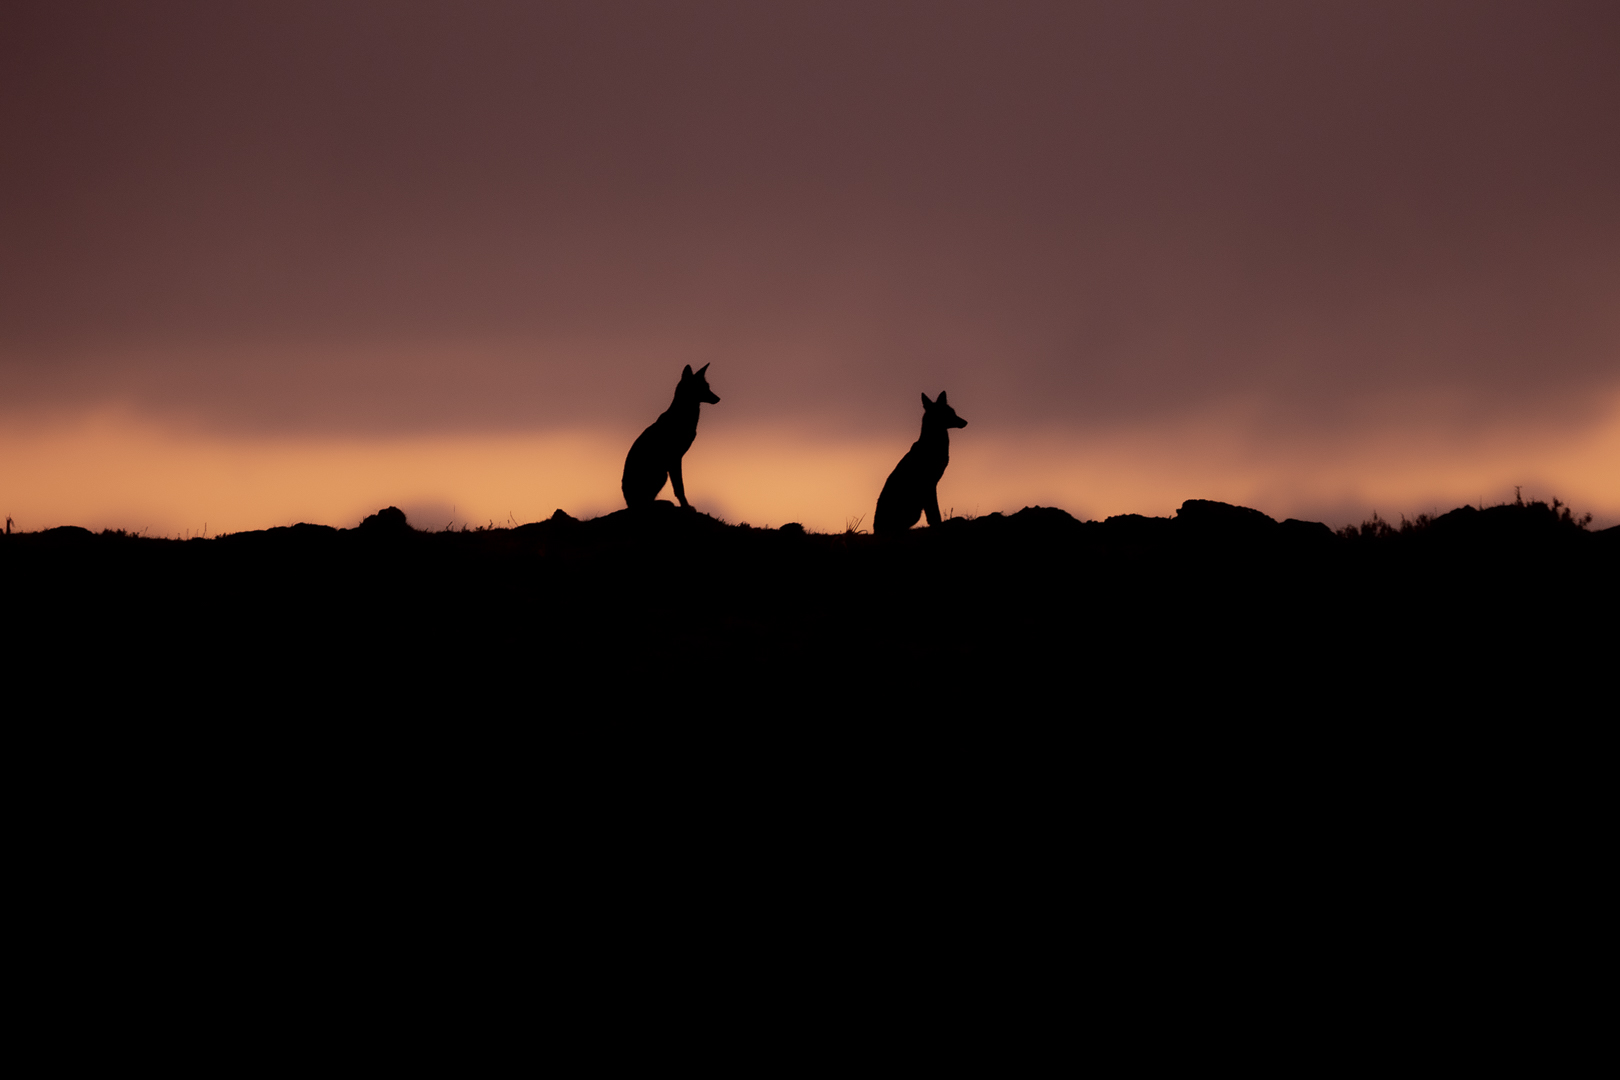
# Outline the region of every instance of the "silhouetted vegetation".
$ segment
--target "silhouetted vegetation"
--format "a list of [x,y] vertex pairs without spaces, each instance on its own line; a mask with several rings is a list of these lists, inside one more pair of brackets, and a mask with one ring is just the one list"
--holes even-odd
[[1386,541],[1397,538],[1409,538],[1425,533],[1434,527],[1459,531],[1474,529],[1496,534],[1508,532],[1515,534],[1555,532],[1587,531],[1593,519],[1592,513],[1575,518],[1571,509],[1556,498],[1549,504],[1542,501],[1524,502],[1517,488],[1514,502],[1481,509],[1466,506],[1445,515],[1419,514],[1410,520],[1403,515],[1398,527],[1380,517],[1376,511],[1360,525],[1347,525],[1336,533],[1342,539],[1353,541]]

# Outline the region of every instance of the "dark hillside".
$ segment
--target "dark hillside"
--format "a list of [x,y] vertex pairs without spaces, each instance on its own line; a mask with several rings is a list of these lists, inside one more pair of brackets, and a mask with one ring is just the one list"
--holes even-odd
[[1086,710],[1241,702],[1243,710],[1342,709],[1436,700],[1504,682],[1577,692],[1597,678],[1598,658],[1612,651],[1620,533],[1596,532],[1541,502],[1462,510],[1393,527],[1379,520],[1345,531],[1192,499],[1172,519],[1125,516],[1084,523],[1057,509],[1035,507],[884,537],[736,527],[662,503],[582,522],[563,515],[519,528],[420,533],[389,509],[346,531],[313,524],[180,542],[64,528],[0,539],[15,669],[26,679],[53,680],[74,702],[155,700],[213,711],[290,705],[540,711],[635,699],[690,701],[716,713],[931,716],[984,706]]
[[[377,932],[392,953],[441,910],[388,930],[402,897],[451,897],[489,954],[605,921],[682,941],[691,928],[738,917],[802,921],[837,940],[908,926],[921,955],[959,962],[938,940],[975,920],[992,928],[996,951],[1030,957],[1147,949],[1169,962],[1218,940],[1235,952],[1209,971],[1251,964],[1251,943],[1276,938],[1290,958],[1323,925],[1343,960],[1384,969],[1400,935],[1449,936],[1481,964],[1477,946],[1506,917],[1505,866],[1567,909],[1599,893],[1584,881],[1606,812],[1620,532],[1594,533],[1538,504],[1456,512],[1399,529],[1380,524],[1336,534],[1217,503],[1189,502],[1175,517],[1079,522],[1059,509],[951,521],[889,538],[733,526],[659,506],[495,530],[423,534],[395,511],[349,531],[308,525],[188,542],[55,530],[0,539],[6,597],[7,736],[19,780],[21,835],[42,852],[40,881],[77,883],[45,895],[88,926],[106,919],[102,897],[166,896],[173,881],[204,899],[154,917],[191,919],[220,897],[267,898],[266,942],[330,924],[329,901],[307,899],[286,881],[316,881],[308,897],[348,896],[343,935]],[[711,912],[677,926],[687,894]]]

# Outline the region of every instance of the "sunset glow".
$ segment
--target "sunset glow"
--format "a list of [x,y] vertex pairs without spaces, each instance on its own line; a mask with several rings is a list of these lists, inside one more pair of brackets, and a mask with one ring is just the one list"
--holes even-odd
[[0,33],[0,510],[26,531],[62,525],[208,535],[304,521],[349,525],[390,504],[431,530],[613,512],[626,450],[668,404],[683,365],[708,365],[714,392],[684,466],[693,504],[732,522],[866,528],[885,478],[918,433],[921,394],[945,391],[963,418],[939,492],[942,509],[968,515],[1053,504],[1084,518],[1170,513],[1186,498],[1216,499],[1339,525],[1529,495],[1620,523],[1620,6],[1593,2],[1032,4],[453,4],[7,4]]
[[[618,485],[630,429],[586,429],[548,433],[387,438],[248,438],[170,430],[110,411],[74,421],[13,425],[0,435],[0,486],[17,529],[35,529],[65,523],[174,536],[211,535],[306,521],[348,527],[385,505],[401,506],[418,529],[520,524],[563,510],[576,517],[596,516],[622,507]],[[1460,505],[1509,501],[1519,485],[1527,497],[1561,499],[1595,515],[1600,528],[1620,521],[1620,406],[1583,431],[1476,432],[1472,439],[1410,425],[1312,445],[1277,445],[1244,430],[1238,419],[1208,417],[1078,436],[1064,433],[1012,435],[966,429],[955,435],[952,465],[940,487],[941,510],[963,516],[1052,504],[1087,519],[1125,513],[1168,515],[1186,498],[1212,498],[1341,526],[1376,512],[1392,520]],[[877,491],[915,433],[867,438],[717,425],[703,431],[686,460],[688,494],[698,508],[735,523],[776,526],[793,519],[818,532],[868,527]]]

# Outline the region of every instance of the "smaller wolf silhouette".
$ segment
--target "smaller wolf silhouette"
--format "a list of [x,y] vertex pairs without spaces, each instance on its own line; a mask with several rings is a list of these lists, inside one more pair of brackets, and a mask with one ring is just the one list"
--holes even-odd
[[874,533],[900,532],[910,529],[921,515],[926,514],[929,526],[938,526],[941,522],[937,496],[937,485],[948,463],[949,447],[948,429],[965,427],[967,423],[948,405],[946,392],[941,391],[936,401],[930,401],[924,392],[921,396],[924,412],[920,436],[889,476],[879,496],[873,521]]
[[682,457],[694,442],[701,403],[717,404],[720,400],[710,389],[705,376],[709,364],[694,373],[690,365],[685,366],[670,407],[635,440],[626,458],[621,487],[627,506],[636,507],[651,504],[662,489],[667,476],[681,507],[692,509],[685,495],[682,471]]

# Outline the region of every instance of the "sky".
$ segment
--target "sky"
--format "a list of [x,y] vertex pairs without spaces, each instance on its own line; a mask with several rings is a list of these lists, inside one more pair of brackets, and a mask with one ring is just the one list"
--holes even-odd
[[669,401],[683,365],[707,365],[715,393],[683,472],[694,504],[734,522],[865,528],[883,479],[919,432],[922,393],[946,391],[961,417],[939,502],[958,516],[1057,504],[1081,517],[1170,512],[1186,498],[1215,498],[1336,525],[1512,499],[1515,488],[1620,522],[1620,6],[1607,2],[778,3],[53,3],[0,6],[0,509],[25,530],[69,523],[186,536],[314,520],[342,526],[391,503],[428,528],[614,511],[625,451]]

